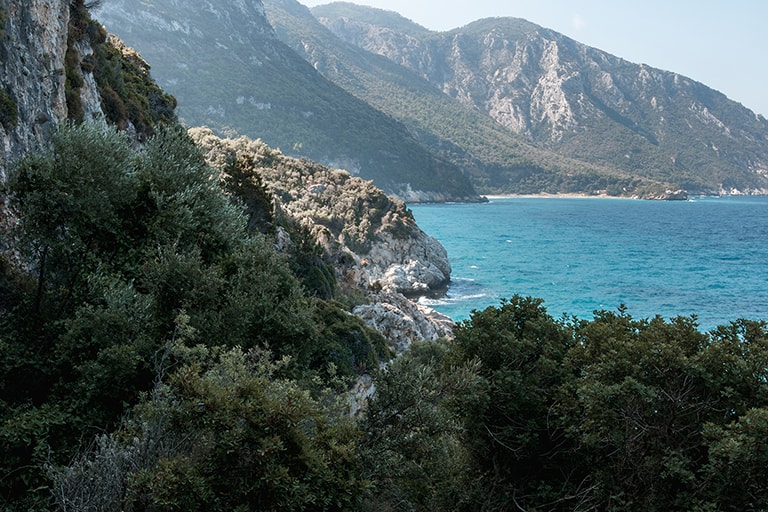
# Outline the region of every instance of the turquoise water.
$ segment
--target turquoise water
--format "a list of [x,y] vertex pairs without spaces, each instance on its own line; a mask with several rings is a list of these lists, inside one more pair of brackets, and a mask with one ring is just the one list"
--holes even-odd
[[706,198],[702,197],[683,202],[668,202],[591,198],[499,198],[485,204],[410,205],[421,229],[440,240],[446,248],[453,267],[452,282],[445,297],[420,300],[456,320],[465,320],[473,309],[483,309],[515,294],[542,298],[549,313],[558,318],[562,313],[588,319],[595,310],[615,310],[623,303],[634,318],[686,316],[695,314],[703,331],[739,318],[768,319],[768,197]]

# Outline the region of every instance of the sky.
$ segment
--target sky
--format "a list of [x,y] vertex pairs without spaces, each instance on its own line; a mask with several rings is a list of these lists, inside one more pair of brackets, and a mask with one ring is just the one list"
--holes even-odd
[[[351,0],[355,3],[394,11],[431,30],[444,31],[459,27],[481,18],[510,16],[522,18],[627,60],[678,73],[698,81],[723,93],[768,119],[768,1],[762,0]],[[298,0],[308,7],[329,3],[329,0]]]

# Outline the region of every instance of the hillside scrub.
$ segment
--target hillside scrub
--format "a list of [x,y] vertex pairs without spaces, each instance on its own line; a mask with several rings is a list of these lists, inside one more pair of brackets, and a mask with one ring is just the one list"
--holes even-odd
[[[259,182],[233,184],[208,165],[194,142],[180,126],[161,128],[139,151],[123,133],[98,125],[62,126],[46,151],[23,158],[5,186],[14,223],[4,227],[6,252],[0,260],[0,508],[7,511],[174,510],[480,511],[519,510],[563,511],[756,511],[768,508],[768,323],[741,319],[703,334],[692,317],[635,319],[624,309],[596,312],[593,320],[550,316],[540,299],[516,296],[472,315],[455,329],[455,339],[416,343],[389,364],[385,341],[337,303],[320,299],[303,285],[295,270],[318,262],[275,251],[274,232],[282,228],[280,215],[250,215],[265,206]],[[351,417],[347,391],[357,374],[371,372],[376,393]],[[252,203],[224,192],[231,188],[256,192]],[[229,160],[245,169],[254,162]]]
[[[84,74],[93,74],[101,101],[101,106],[107,121],[114,126],[124,130],[131,126],[139,139],[144,140],[154,133],[156,125],[175,122],[176,99],[162,90],[149,75],[150,66],[140,55],[114,36],[108,36],[105,28],[91,17],[89,10],[98,6],[99,2],[86,3],[82,0],[72,0],[70,4],[70,18],[65,59],[65,91],[69,120],[84,121],[81,89],[84,84]],[[89,55],[82,55],[82,45],[88,45],[93,52]]]
[[47,501],[48,491],[42,465],[68,462],[80,444],[98,432],[115,429],[129,405],[136,404],[164,373],[182,362],[160,358],[168,344],[208,347],[268,348],[276,359],[287,358],[280,378],[292,378],[312,389],[347,382],[359,370],[377,366],[383,343],[359,322],[333,313],[340,306],[328,302],[317,315],[317,299],[308,296],[283,255],[276,253],[271,240],[257,232],[249,233],[241,204],[223,193],[222,182],[181,127],[163,127],[138,151],[124,133],[98,125],[84,124],[61,128],[53,138],[49,151],[24,158],[7,182],[8,203],[14,218],[9,259],[20,258],[20,270],[4,262],[2,285],[12,292],[4,297],[0,321],[0,438],[5,456],[0,469],[0,495],[17,510],[34,510]]

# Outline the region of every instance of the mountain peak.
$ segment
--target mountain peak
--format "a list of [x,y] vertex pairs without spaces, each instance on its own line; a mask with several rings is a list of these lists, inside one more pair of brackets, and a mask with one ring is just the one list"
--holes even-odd
[[344,18],[351,21],[358,21],[365,20],[366,23],[382,27],[387,27],[402,33],[413,35],[422,35],[430,33],[431,31],[394,11],[387,10],[355,4],[350,2],[334,2],[314,7],[310,11],[318,18],[331,18],[335,19]]
[[390,22],[359,16],[352,24],[348,18],[334,17],[327,11],[319,20],[342,40],[389,59],[423,77],[439,90],[470,108],[484,112],[507,129],[526,138],[531,144],[596,165],[608,166],[618,172],[665,183],[697,193],[768,193],[768,122],[711,88],[678,74],[630,62],[519,18],[486,18],[445,33],[416,34],[399,30]]

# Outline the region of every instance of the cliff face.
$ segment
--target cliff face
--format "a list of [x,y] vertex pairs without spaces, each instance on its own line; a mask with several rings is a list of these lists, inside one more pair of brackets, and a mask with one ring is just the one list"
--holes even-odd
[[[0,13],[5,21],[0,31],[0,94],[5,95],[3,122],[0,126],[0,177],[4,177],[7,164],[39,145],[50,131],[59,121],[67,118],[68,112],[65,91],[65,63],[70,17],[70,2],[63,0],[3,0],[0,4]],[[101,111],[94,81],[89,79],[81,89],[85,108],[92,113]],[[85,51],[85,45],[79,45],[79,52]]]
[[694,193],[768,193],[768,121],[714,90],[681,75],[629,62],[518,18],[484,19],[444,34],[415,29],[396,18],[375,18],[369,8],[343,9],[333,4],[312,9],[315,16],[339,37],[366,50],[384,56],[424,77],[441,91],[468,106],[482,110],[509,129],[544,148],[596,164],[607,164],[627,173],[669,183]]
[[163,92],[151,78],[148,64],[133,50],[113,36],[108,36],[105,29],[92,19],[84,0],[4,0],[0,6],[0,178],[4,178],[7,166],[27,152],[40,147],[54,127],[63,120],[92,121],[105,122],[127,131],[140,141],[151,135],[156,124],[162,122],[175,122],[175,99]]

